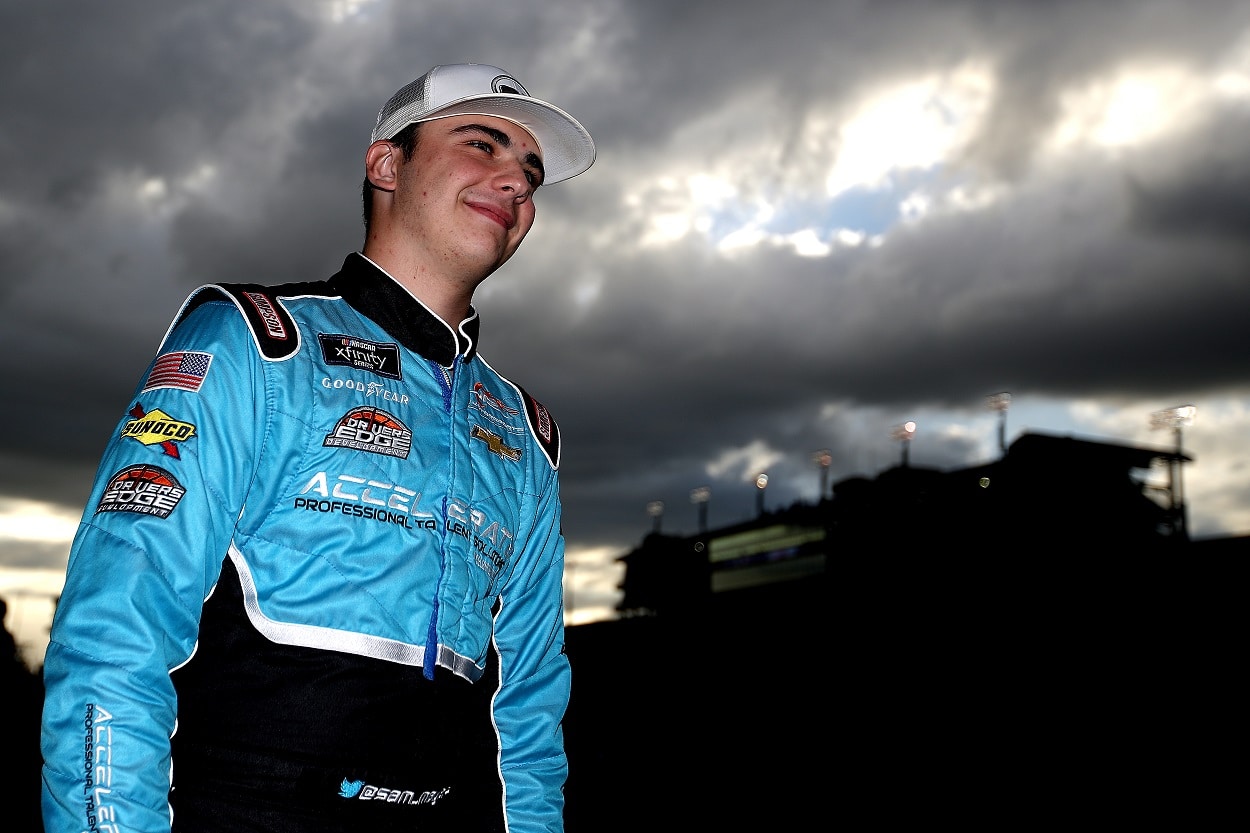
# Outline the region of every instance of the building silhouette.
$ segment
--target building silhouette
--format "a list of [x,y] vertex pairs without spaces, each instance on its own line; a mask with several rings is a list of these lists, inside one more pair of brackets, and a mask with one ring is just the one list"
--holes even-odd
[[[1190,458],[1178,452],[1027,432],[990,463],[948,471],[902,466],[836,483],[816,504],[798,504],[733,525],[680,536],[652,531],[620,559],[625,565],[618,619],[567,628],[575,691],[564,727],[570,763],[566,818],[568,833],[688,824],[721,830],[797,830],[837,820],[879,829],[918,821],[1007,826],[1033,820],[1069,823],[1080,803],[1127,796],[1192,822],[1179,797],[1193,795],[1201,778],[1217,778],[1194,748],[1228,694],[1216,692],[1238,604],[1227,596],[1237,584],[1219,579],[1234,554],[1250,552],[1250,538],[1191,542],[1177,482],[1152,487],[1144,473],[1162,463],[1176,476]],[[1217,708],[1198,710],[1195,697]]]

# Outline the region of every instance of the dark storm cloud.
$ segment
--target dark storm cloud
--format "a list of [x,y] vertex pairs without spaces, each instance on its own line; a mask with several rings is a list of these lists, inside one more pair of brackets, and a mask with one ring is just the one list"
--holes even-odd
[[[1172,63],[1209,75],[1250,33],[1250,6],[1232,2],[776,2],[360,3],[356,15],[332,23],[326,12],[351,4],[210,0],[193,4],[54,1],[0,12],[0,392],[0,493],[80,504],[95,460],[181,300],[192,286],[213,280],[295,281],[327,276],[361,240],[359,188],[364,147],[378,107],[393,90],[433,63],[470,60],[498,63],[584,122],[596,137],[600,161],[584,175],[538,195],[539,221],[529,241],[482,291],[483,355],[550,405],[565,433],[565,528],[573,545],[629,547],[649,528],[646,501],[666,501],[666,528],[693,528],[689,489],[711,483],[713,519],[735,521],[753,512],[752,466],[770,460],[770,505],[815,496],[820,475],[811,452],[830,448],[832,478],[874,471],[897,457],[882,428],[923,406],[943,407],[984,426],[983,396],[998,389],[1028,390],[1057,398],[1173,399],[1205,392],[1247,396],[1250,148],[1246,96],[1220,99],[1171,138],[1115,155],[1087,153],[1043,165],[1045,142],[1072,88],[1133,66]],[[776,180],[802,185],[824,163],[803,146],[817,123],[835,125],[877,90],[970,63],[995,79],[981,129],[948,171],[1002,190],[987,207],[938,204],[921,221],[893,227],[886,245],[837,248],[826,257],[800,257],[780,243],[718,254],[698,232],[660,246],[645,244],[654,176],[697,174],[725,158],[741,160],[744,189]],[[927,466],[958,466],[977,453],[974,437],[952,433],[915,450]],[[767,112],[733,107],[743,101],[767,103]]]

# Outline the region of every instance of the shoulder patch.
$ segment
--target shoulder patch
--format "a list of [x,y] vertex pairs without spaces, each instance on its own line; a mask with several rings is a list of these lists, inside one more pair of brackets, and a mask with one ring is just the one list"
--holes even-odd
[[242,313],[249,326],[258,349],[267,360],[280,361],[295,355],[300,347],[300,336],[298,328],[282,302],[281,298],[301,296],[339,297],[330,290],[326,281],[316,281],[268,286],[244,283],[225,283],[204,285],[192,292],[170,326],[170,332],[195,308],[209,300],[229,300]]
[[560,461],[560,436],[558,426],[545,406],[518,385],[524,404],[529,429],[543,451],[553,469],[558,469]]

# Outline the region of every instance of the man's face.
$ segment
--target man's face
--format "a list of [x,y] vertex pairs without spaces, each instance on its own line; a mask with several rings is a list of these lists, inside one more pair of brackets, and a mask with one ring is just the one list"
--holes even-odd
[[395,199],[399,217],[406,233],[427,247],[428,252],[455,269],[478,273],[484,278],[510,258],[532,226],[536,212],[532,196],[544,177],[538,144],[528,132],[513,122],[489,116],[469,115],[438,119],[422,124],[413,160],[401,163]]

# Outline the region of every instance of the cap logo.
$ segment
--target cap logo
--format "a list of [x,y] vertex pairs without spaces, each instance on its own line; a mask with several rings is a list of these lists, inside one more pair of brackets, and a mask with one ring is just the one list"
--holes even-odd
[[521,84],[516,79],[506,75],[499,75],[494,78],[491,85],[493,91],[498,93],[529,96],[529,94]]

